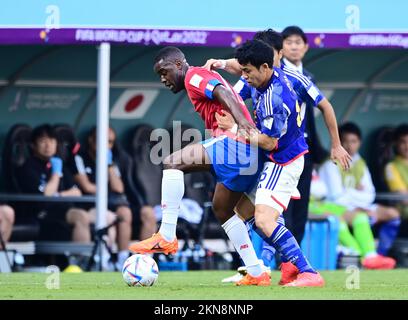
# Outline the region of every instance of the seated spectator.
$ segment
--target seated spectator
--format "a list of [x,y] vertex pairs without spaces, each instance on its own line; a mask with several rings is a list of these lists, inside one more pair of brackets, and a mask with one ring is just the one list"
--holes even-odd
[[[56,156],[57,144],[55,133],[50,125],[42,125],[32,130],[31,141],[32,154],[26,161],[17,174],[17,179],[21,188],[24,193],[34,193],[46,196],[81,196],[81,192],[75,185],[69,171],[64,168],[62,160]],[[40,238],[43,240],[70,240],[78,242],[91,242],[90,228],[91,218],[85,210],[80,209],[69,203],[63,202],[59,203],[41,202],[36,202],[26,206],[23,215],[19,220],[29,222],[40,219]]]
[[[360,130],[354,123],[346,123],[339,128],[340,138],[343,146],[352,157],[352,162],[350,170],[344,171],[330,160],[325,162],[322,166],[319,171],[320,178],[325,182],[328,192],[326,199],[338,206],[337,210],[347,224],[353,226],[353,234],[360,246],[363,259],[362,263],[365,268],[376,269],[391,268],[395,267],[395,260],[386,256],[394,241],[398,233],[400,222],[399,212],[396,208],[388,207],[374,203],[375,197],[375,189],[367,166],[364,160],[358,152],[361,144],[362,135]],[[375,249],[372,233],[369,225],[379,224],[379,241],[377,251]],[[340,232],[340,237],[344,236],[344,239],[350,238],[343,226]]]
[[[108,136],[108,181],[109,185],[108,192],[108,207],[109,209],[108,216],[111,216],[113,211],[120,219],[117,229],[118,259],[117,266],[121,268],[124,262],[129,256],[128,248],[130,243],[132,231],[132,214],[128,200],[124,192],[124,184],[121,178],[120,171],[113,161],[112,148],[116,138],[116,133],[111,129],[109,129]],[[96,194],[96,128],[93,128],[90,132],[87,139],[87,146],[86,150],[81,150],[79,154],[75,156],[75,167],[73,168],[74,178],[76,182],[85,194]]]
[[[408,197],[408,124],[403,124],[396,128],[394,135],[394,143],[395,151],[396,155],[394,159],[386,165],[385,172],[385,178],[390,191],[399,193]],[[408,199],[403,201],[399,204],[399,208],[403,219],[408,219]]]
[[6,248],[3,248],[2,243],[6,245],[11,235],[15,217],[14,209],[8,205],[2,204],[4,205],[0,205],[0,236],[2,241],[0,241],[0,250],[4,250]]

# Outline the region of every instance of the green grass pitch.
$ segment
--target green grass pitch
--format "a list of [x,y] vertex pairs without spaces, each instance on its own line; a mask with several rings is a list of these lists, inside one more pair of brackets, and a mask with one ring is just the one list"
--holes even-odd
[[[322,288],[287,288],[281,287],[276,284],[280,276],[279,272],[272,272],[273,285],[269,287],[237,287],[231,284],[224,284],[220,282],[222,278],[232,275],[234,271],[199,271],[177,272],[160,272],[158,282],[152,287],[128,287],[124,282],[120,273],[60,273],[60,289],[46,289],[46,281],[50,274],[42,273],[22,273],[0,274],[0,299],[94,299],[117,299],[122,300],[131,299],[166,300],[219,300],[252,300],[297,299],[327,300],[340,299],[353,300],[388,299],[408,299],[408,271],[403,269],[386,271],[359,271],[358,275],[348,273],[344,270],[328,271],[321,272],[326,281],[326,286]],[[349,289],[353,284],[350,277],[359,280],[359,288]]]

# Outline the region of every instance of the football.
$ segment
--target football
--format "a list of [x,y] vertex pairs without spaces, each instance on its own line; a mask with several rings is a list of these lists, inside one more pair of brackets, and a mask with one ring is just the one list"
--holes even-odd
[[159,272],[157,264],[155,260],[148,255],[138,254],[134,254],[127,259],[124,264],[122,270],[122,274],[124,280],[128,286],[151,286],[157,281]]

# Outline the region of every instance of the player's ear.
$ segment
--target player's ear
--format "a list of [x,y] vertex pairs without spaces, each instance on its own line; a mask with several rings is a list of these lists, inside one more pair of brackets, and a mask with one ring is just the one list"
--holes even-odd
[[309,48],[308,42],[307,44],[306,42],[304,50],[304,54],[306,54]]
[[269,63],[264,62],[266,63],[263,63],[260,67],[260,71],[263,72],[264,72],[268,69],[270,69],[269,65],[267,64]]

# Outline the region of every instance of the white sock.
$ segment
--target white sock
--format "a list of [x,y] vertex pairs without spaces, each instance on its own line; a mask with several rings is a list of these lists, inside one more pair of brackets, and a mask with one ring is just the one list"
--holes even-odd
[[184,175],[181,170],[173,169],[167,169],[163,170],[162,187],[162,220],[161,225],[159,231],[166,241],[172,241],[176,236],[176,231],[177,221],[180,211],[181,200],[182,200],[184,193]]
[[248,234],[247,228],[242,220],[236,215],[234,215],[222,225],[229,238],[233,244],[235,249],[239,254],[244,263],[247,268],[247,272],[252,276],[258,276],[262,273],[262,269]]

